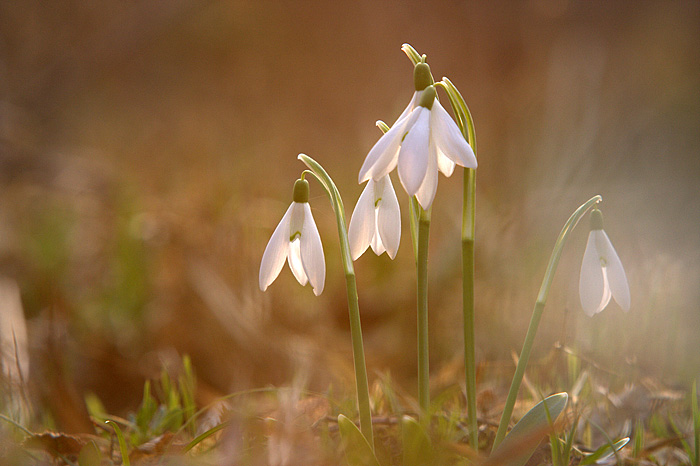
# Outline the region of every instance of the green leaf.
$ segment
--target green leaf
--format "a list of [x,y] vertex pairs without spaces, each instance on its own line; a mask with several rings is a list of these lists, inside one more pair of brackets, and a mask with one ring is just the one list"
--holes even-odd
[[90,441],[82,448],[79,454],[78,459],[78,466],[100,466],[102,459],[102,454],[97,446],[94,441]]
[[625,437],[612,445],[606,444],[602,446],[592,453],[588,455],[581,461],[580,465],[582,466],[594,464],[595,462],[609,457],[622,448],[630,441],[629,437]]
[[402,416],[402,423],[403,460],[403,466],[421,466],[430,464],[431,459],[433,456],[433,450],[431,441],[424,429],[416,420],[409,416]]
[[521,419],[499,445],[486,463],[506,466],[521,466],[525,465],[547,433],[552,429],[552,424],[565,409],[568,398],[567,393],[558,393],[548,397],[537,404],[529,411]]
[[144,384],[144,391],[142,403],[136,415],[136,423],[139,433],[145,436],[148,432],[151,421],[158,409],[158,404],[151,394],[150,386],[150,381],[146,381]]
[[350,466],[381,466],[367,440],[355,424],[345,416],[341,414],[338,417],[338,424],[345,456],[347,461]]

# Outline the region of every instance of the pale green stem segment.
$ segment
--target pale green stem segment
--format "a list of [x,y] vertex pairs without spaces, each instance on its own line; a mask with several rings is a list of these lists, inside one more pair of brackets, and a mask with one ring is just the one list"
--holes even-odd
[[559,235],[553,249],[538,296],[517,365],[494,442],[492,450],[493,452],[504,438],[511,418],[513,409],[529,358],[551,285],[564,246],[569,235],[583,215],[592,207],[603,200],[600,195],[596,195],[578,208],[567,221]]
[[[476,169],[464,168],[463,183],[463,216],[461,236],[462,252],[464,349],[467,405],[470,439],[470,446],[478,452],[478,428],[476,404],[475,329],[474,266],[475,224],[475,200],[476,190],[475,185]],[[443,77],[442,81],[436,84],[445,90],[457,119],[458,127],[476,155],[477,151],[474,123],[469,110],[462,96],[449,79]]]
[[335,184],[322,166],[312,158],[304,154],[299,154],[298,158],[307,166],[323,186],[330,198],[336,217],[340,243],[342,261],[345,273],[352,344],[359,414],[360,414],[360,430],[374,451],[374,445],[367,372],[364,351],[355,274],[348,241],[344,209],[341,196]]
[[418,221],[417,270],[417,314],[418,360],[418,389],[419,403],[422,415],[428,414],[430,406],[429,381],[429,351],[428,328],[428,253],[429,233],[431,217],[429,208],[427,211],[418,205]]

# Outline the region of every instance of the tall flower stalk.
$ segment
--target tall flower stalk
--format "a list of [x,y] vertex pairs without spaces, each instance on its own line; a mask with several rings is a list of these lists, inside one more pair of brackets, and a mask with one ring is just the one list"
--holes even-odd
[[312,158],[304,154],[299,154],[298,159],[304,163],[323,186],[329,196],[336,217],[341,253],[341,258],[345,274],[350,325],[356,385],[358,407],[360,418],[360,430],[373,450],[374,445],[367,372],[364,352],[356,280],[347,233],[344,208],[341,196],[334,182],[322,166]]
[[583,215],[592,207],[602,201],[601,196],[596,195],[578,208],[570,217],[561,231],[554,246],[534,308],[521,353],[519,358],[495,439],[493,445],[492,453],[505,437],[506,431],[511,418],[513,409],[529,358],[551,285],[563,248],[569,235]]
[[[467,412],[471,447],[478,452],[478,427],[476,405],[476,385],[474,305],[474,263],[476,172],[474,168],[464,167],[463,182],[463,216],[461,234],[462,264],[464,348]],[[457,120],[457,125],[476,157],[476,139],[475,130],[471,114],[462,96],[449,79],[443,77],[441,82],[436,83],[436,87],[441,87],[446,91]],[[416,64],[421,61],[421,56],[407,43],[402,48],[412,61]]]

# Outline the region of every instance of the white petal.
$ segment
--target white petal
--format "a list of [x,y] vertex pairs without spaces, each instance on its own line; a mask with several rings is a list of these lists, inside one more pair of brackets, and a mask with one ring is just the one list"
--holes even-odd
[[274,231],[267,245],[262,258],[259,275],[259,287],[264,292],[268,287],[278,276],[284,264],[286,258],[289,245],[289,233],[290,220],[293,208],[293,203],[287,210],[280,222]]
[[607,267],[607,277],[612,295],[617,303],[623,310],[628,311],[630,307],[630,295],[628,281],[624,269],[618,256],[605,231],[600,230],[597,247],[601,253],[601,256],[605,259]]
[[581,267],[579,286],[579,293],[582,306],[587,315],[592,316],[602,310],[608,304],[604,301],[605,295],[605,288],[606,282],[600,261],[600,256],[596,246],[596,230],[592,230],[589,235]]
[[414,125],[408,128],[408,132],[403,142],[399,153],[398,170],[400,180],[409,196],[415,195],[424,180],[428,166],[429,152],[430,118],[430,111],[423,107],[419,107],[411,114],[417,114],[417,118]]
[[306,215],[304,207],[308,203],[301,203],[293,202],[289,228],[289,239],[290,243],[288,248],[287,261],[293,274],[299,283],[304,286],[308,283],[308,278],[305,272],[301,258],[301,236]]
[[437,157],[435,146],[431,144],[429,151],[428,167],[427,168],[425,177],[421,185],[416,194],[416,197],[419,203],[424,210],[428,210],[433,202],[436,193],[438,182],[438,155]]
[[359,184],[371,178],[376,180],[389,173],[396,166],[399,150],[407,125],[415,121],[414,112],[412,112],[404,118],[396,122],[388,132],[382,135],[369,152],[360,170],[358,178]]
[[348,237],[352,259],[357,260],[365,251],[369,245],[375,230],[374,180],[370,179],[365,187],[358,200],[351,218],[348,229]]
[[451,176],[454,170],[456,164],[450,159],[437,147],[437,157],[438,167],[439,171],[443,173],[447,177]]
[[310,207],[308,203],[303,203],[305,215],[301,238],[301,257],[305,272],[316,296],[320,295],[323,290],[325,282],[325,261],[321,239],[313,218]]
[[416,106],[423,92],[424,91],[415,91],[408,105],[397,119],[397,123],[399,121],[411,112]]
[[472,149],[467,142],[454,121],[440,103],[436,100],[433,105],[431,112],[431,142],[437,144],[438,148],[449,158],[457,164],[464,167],[473,168],[477,168],[477,161]]
[[375,223],[374,221],[375,228],[371,240],[370,245],[374,253],[378,256],[385,252],[385,248],[383,242],[382,244],[382,239],[378,229],[378,210],[376,207],[374,210]]
[[387,253],[391,259],[395,258],[399,247],[401,230],[401,218],[398,200],[389,176],[386,176],[377,218],[377,228],[383,244]]
[[289,266],[293,274],[299,283],[304,287],[308,282],[308,278],[305,272],[301,256],[301,240],[299,236],[289,243],[288,254],[287,258]]

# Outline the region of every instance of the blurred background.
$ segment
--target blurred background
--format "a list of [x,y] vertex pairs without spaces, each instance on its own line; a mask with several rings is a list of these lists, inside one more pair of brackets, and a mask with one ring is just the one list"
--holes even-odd
[[[627,270],[632,296],[632,309],[626,314],[614,303],[592,319],[584,315],[578,299],[578,274],[588,232],[587,221],[574,233],[562,256],[535,346],[533,379],[539,363],[551,376],[565,346],[606,371],[616,385],[645,376],[683,387],[700,372],[700,54],[700,6],[699,2],[469,1],[307,1],[75,0],[0,2],[0,321],[6,377],[17,378],[19,364],[37,410],[48,413],[60,429],[79,431],[85,394],[95,393],[111,413],[125,413],[139,405],[144,380],[189,353],[198,376],[200,403],[243,388],[288,384],[301,373],[312,389],[324,391],[331,385],[352,390],[352,362],[345,290],[334,216],[320,185],[311,184],[311,203],[327,254],[327,286],[320,298],[298,285],[287,267],[265,294],[258,290],[258,266],[267,241],[291,200],[292,185],[304,167],[295,157],[306,152],[325,166],[343,194],[348,218],[361,191],[356,172],[379,135],[375,120],[394,121],[412,95],[412,65],[399,48],[406,41],[427,56],[436,80],[447,75],[461,91],[475,119],[478,140],[477,213],[477,357],[480,389],[506,390],[513,370],[511,352],[520,350],[551,248],[569,213],[595,194],[603,195],[606,230]],[[396,261],[366,253],[355,263],[370,379],[388,372],[409,395],[415,395],[415,278],[405,197],[400,192],[404,230]],[[430,265],[431,370],[435,384],[463,383],[460,257],[461,171],[447,179],[441,176],[432,218]]]

